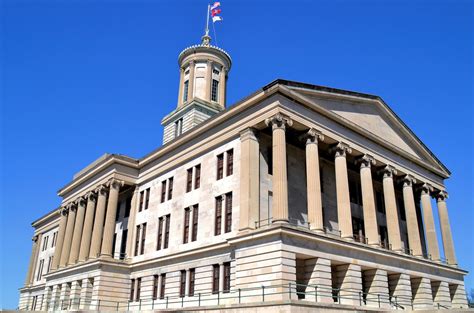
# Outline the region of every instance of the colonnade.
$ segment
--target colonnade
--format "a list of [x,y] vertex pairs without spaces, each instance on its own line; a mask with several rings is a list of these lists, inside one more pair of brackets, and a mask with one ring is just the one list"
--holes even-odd
[[123,181],[112,179],[105,184],[100,186],[66,205],[60,209],[60,217],[57,241],[51,268],[54,270],[59,267],[63,267],[103,255],[112,257],[112,247],[115,228],[115,221],[117,212],[119,191],[121,186],[123,186]]
[[[402,252],[402,246],[395,194],[395,183],[402,183],[404,208],[406,216],[409,247],[414,256],[423,256],[414,195],[414,188],[421,188],[421,195],[428,253],[434,261],[440,261],[440,256],[430,198],[434,196],[437,200],[442,237],[447,264],[456,265],[456,260],[446,203],[447,193],[441,190],[436,190],[428,183],[419,182],[410,174],[397,176],[398,170],[392,165],[386,164],[373,171],[372,166],[383,162],[368,154],[355,156],[355,162],[359,165],[360,173],[365,234],[369,245],[380,246],[376,207],[374,196],[372,174],[382,175],[382,181],[389,242],[393,251]],[[286,129],[294,123],[288,116],[279,113],[265,120],[266,125],[272,127],[273,188],[272,223],[288,223],[288,185],[286,141]],[[259,159],[259,143],[254,129],[250,128],[241,133],[241,145],[242,149],[241,168],[243,178],[241,198],[250,200],[241,202],[241,230],[253,228],[253,222],[258,214],[257,200],[258,196],[258,175],[253,175]],[[327,134],[323,135],[320,131],[310,128],[304,137],[306,141],[307,207],[308,219],[311,229],[317,232],[323,232],[323,214],[320,183],[319,150],[318,142],[323,141]],[[348,143],[339,141],[330,147],[329,151],[334,157],[336,184],[337,210],[339,229],[342,238],[353,241],[353,234],[347,163],[347,156],[354,152]]]

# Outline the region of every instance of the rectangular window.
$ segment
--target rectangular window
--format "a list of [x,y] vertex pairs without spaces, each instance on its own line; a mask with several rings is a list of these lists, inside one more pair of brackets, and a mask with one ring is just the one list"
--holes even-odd
[[269,175],[273,175],[273,150],[272,146],[271,146],[267,148],[267,157],[268,173]]
[[113,259],[115,256],[115,249],[117,237],[117,233],[114,233],[113,238],[112,247],[112,251],[111,253]]
[[190,297],[194,296],[195,282],[195,270],[194,268],[189,270],[189,285],[188,296],[190,296]]
[[135,300],[138,301],[140,300],[141,284],[141,278],[138,278],[136,284],[137,282],[136,291],[136,296]]
[[161,245],[163,234],[163,217],[160,217],[159,220],[158,228],[157,243],[157,250],[161,250]]
[[183,243],[187,243],[188,242],[189,234],[190,213],[190,209],[188,208],[185,209],[184,225],[183,242]]
[[219,180],[223,178],[223,168],[224,158],[224,154],[219,154],[217,157],[217,180]]
[[375,196],[376,194],[376,201],[377,211],[381,213],[385,214],[385,206],[383,194],[381,191],[376,191]]
[[198,204],[197,204],[193,206],[193,215],[192,232],[192,236],[191,241],[195,241],[197,240],[198,224],[199,212],[199,208]]
[[47,273],[49,273],[51,269],[52,262],[53,256],[50,256],[48,259]]
[[229,292],[230,290],[230,275],[231,269],[230,264],[231,263],[227,262],[223,264],[224,268],[224,283],[223,292]]
[[188,99],[188,94],[189,84],[189,80],[187,80],[184,82],[183,91],[183,102],[186,102]]
[[122,231],[122,235],[120,249],[120,253],[119,257],[120,259],[124,259],[126,255],[126,247],[128,235],[128,229],[126,229]]
[[146,196],[145,205],[144,209],[147,210],[149,206],[150,194],[150,188],[149,188],[147,189],[146,190]]
[[43,240],[42,251],[43,251],[47,249],[48,237],[47,235],[46,238],[45,236]]
[[166,180],[164,180],[163,182],[162,180],[161,187],[161,199],[160,201],[161,203],[165,202],[166,198]]
[[183,118],[178,119],[175,123],[175,137],[177,137],[181,135],[182,134],[183,122]]
[[144,253],[145,248],[146,232],[146,228],[147,224],[145,223],[143,223],[142,226],[142,230],[141,247],[140,254],[143,255]]
[[166,276],[166,275],[164,272],[162,275],[161,273],[161,277],[160,294],[160,299],[164,299],[165,295]]
[[187,170],[187,179],[186,192],[190,192],[192,189],[192,179],[193,169],[191,168]]
[[180,297],[184,297],[185,295],[186,277],[186,272],[185,270],[181,270],[180,273],[180,284],[179,295]]
[[140,194],[140,199],[139,208],[139,212],[141,212],[143,208],[144,195],[144,191],[141,191]]
[[135,283],[135,279],[131,279],[131,283],[130,294],[129,300],[132,301],[134,300]]
[[225,197],[225,233],[227,233],[231,231],[232,225],[232,193],[227,193]]
[[134,256],[137,256],[138,254],[139,249],[139,245],[140,241],[139,242],[140,234],[140,225],[137,225],[136,228],[136,232],[135,245]]
[[230,149],[232,150],[227,151],[227,163],[226,176],[229,176],[233,174],[233,149]]
[[211,100],[214,101],[218,101],[218,89],[219,81],[218,81],[214,79],[212,80],[211,95]]
[[38,281],[41,280],[42,276],[43,268],[44,260],[42,260],[44,259],[40,260],[38,268],[37,276],[36,280]]
[[350,179],[349,182],[349,186],[350,202],[355,204],[362,205],[362,201],[361,200],[362,196],[361,195],[361,191],[360,184],[355,180]]
[[164,245],[163,243],[164,249],[168,248],[169,240],[170,222],[170,215],[169,213],[166,217],[165,233],[164,240]]
[[196,166],[195,167],[195,175],[194,188],[197,189],[200,187],[201,177],[201,166],[200,164]]
[[221,233],[222,214],[222,204],[223,200],[222,196],[220,196],[216,198],[216,203],[215,222],[215,235],[220,235]]
[[168,200],[171,200],[172,198],[173,192],[173,188],[174,178],[172,177],[168,179]]
[[220,271],[219,264],[215,264],[213,265],[212,288],[212,292],[214,293],[218,293],[219,291],[219,273]]
[[406,221],[406,214],[405,209],[404,202],[402,197],[397,197],[397,202],[400,214],[400,218],[402,221]]
[[131,208],[132,196],[128,196],[125,203],[125,207],[124,218],[126,218],[130,216]]
[[152,294],[153,300],[156,300],[158,297],[158,287],[159,277],[158,275],[154,275],[153,278],[153,290]]
[[322,167],[320,167],[320,187],[321,193],[324,193],[324,180],[323,175],[324,177],[324,172]]
[[52,245],[51,247],[55,247],[56,245],[57,236],[58,232],[54,232],[53,234]]

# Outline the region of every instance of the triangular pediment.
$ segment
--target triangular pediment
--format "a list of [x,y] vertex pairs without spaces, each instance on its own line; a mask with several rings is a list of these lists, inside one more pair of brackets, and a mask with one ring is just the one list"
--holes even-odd
[[448,170],[421,141],[401,120],[388,106],[383,100],[376,96],[366,95],[336,90],[324,90],[325,87],[321,87],[308,85],[316,88],[305,88],[290,86],[284,86],[291,90],[292,94],[302,98],[312,103],[320,110],[326,111],[341,121],[364,134],[368,134],[384,142],[389,146],[393,147],[411,157],[419,160],[445,174],[446,178],[450,174]]

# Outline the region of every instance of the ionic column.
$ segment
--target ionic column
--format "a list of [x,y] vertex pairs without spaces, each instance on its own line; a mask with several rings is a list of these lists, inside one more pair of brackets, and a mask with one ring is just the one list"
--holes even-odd
[[380,246],[377,220],[377,216],[373,188],[372,176],[371,169],[371,165],[375,165],[375,160],[371,155],[366,154],[356,160],[360,165],[360,173],[361,185],[362,199],[363,209],[364,223],[365,235],[367,239],[369,245]]
[[68,264],[75,264],[78,259],[81,240],[83,229],[84,220],[86,205],[85,199],[81,197],[77,201],[77,210],[74,228],[72,240],[71,249],[69,257]]
[[339,229],[341,233],[341,237],[351,240],[353,239],[353,234],[351,210],[350,202],[349,187],[347,167],[346,157],[346,153],[352,153],[352,149],[345,143],[340,142],[331,149],[335,156],[335,165],[336,185],[337,207]]
[[240,211],[239,228],[240,230],[251,229],[255,227],[255,222],[258,221],[259,215],[259,187],[260,181],[259,176],[259,159],[260,155],[259,148],[259,143],[255,133],[255,129],[251,128],[247,128],[240,133],[241,149],[241,161],[240,168],[241,172],[240,189]]
[[139,190],[138,186],[136,186],[132,197],[131,204],[131,210],[130,215],[128,221],[128,227],[127,225],[128,233],[126,247],[126,252],[127,258],[130,258],[132,255],[133,240],[135,237],[135,223],[136,213],[137,201]]
[[65,233],[67,224],[68,214],[68,209],[66,208],[61,208],[59,211],[60,215],[61,215],[59,223],[59,228],[56,242],[56,246],[54,251],[54,255],[51,269],[57,269],[60,262]]
[[76,213],[76,204],[70,204],[69,207],[69,212],[68,217],[64,239],[63,247],[62,247],[60,263],[59,264],[61,267],[66,266],[69,259],[70,249],[71,251],[71,245],[74,228]]
[[318,141],[323,141],[324,137],[320,132],[312,128],[306,133],[306,149],[307,193],[307,201],[308,221],[312,230],[323,232],[324,230],[322,204],[321,194],[320,171],[319,160]]
[[432,260],[439,261],[440,257],[439,249],[432,208],[431,201],[431,194],[433,191],[433,187],[428,184],[424,184],[421,188],[421,203],[422,205],[426,236],[428,252],[431,256]]
[[409,246],[412,251],[414,256],[422,256],[422,249],[420,236],[415,204],[414,197],[413,189],[413,185],[416,181],[411,175],[407,175],[402,179],[403,185],[403,196],[405,211]]
[[288,190],[287,169],[286,142],[285,133],[286,125],[291,126],[293,123],[291,119],[278,113],[276,115],[270,118],[266,119],[265,123],[272,126],[272,135],[273,145],[272,149],[273,153],[273,204],[272,211],[273,217],[272,222],[288,222]]
[[453,265],[457,265],[457,260],[455,254],[454,246],[452,236],[449,219],[446,202],[448,195],[446,191],[441,191],[436,195],[437,199],[438,212],[439,216],[441,232],[444,250],[446,260],[447,258],[447,263]]
[[389,242],[391,246],[391,250],[400,252],[402,249],[402,242],[400,232],[399,219],[397,209],[396,199],[394,185],[393,176],[397,174],[396,169],[389,165],[388,165],[378,172],[383,174],[383,191],[386,216],[387,227],[388,235]]
[[207,60],[206,82],[205,99],[207,101],[211,102],[211,97],[212,79],[212,62],[211,60]]
[[182,66],[180,69],[180,80],[179,84],[178,101],[178,107],[181,107],[183,103],[183,94],[184,76],[184,69]]
[[226,78],[227,68],[223,67],[222,67],[220,72],[219,85],[219,104],[224,108],[225,108],[226,90]]
[[189,79],[188,88],[188,93],[187,102],[190,102],[192,99],[194,95],[194,89],[195,71],[195,65],[194,61],[190,61],[189,64],[190,71],[188,81]]
[[121,186],[123,186],[123,181],[119,181],[113,178],[109,183],[109,193],[105,223],[101,251],[101,255],[105,255],[113,257],[112,253],[112,249],[113,239],[115,231],[115,223],[117,211],[119,191]]
[[87,201],[87,205],[85,214],[85,218],[81,240],[79,256],[79,261],[84,261],[88,258],[90,249],[94,218],[96,202],[97,197],[94,192],[89,192],[86,196]]
[[38,248],[39,241],[39,237],[40,236],[36,235],[32,238],[33,243],[32,248],[28,270],[25,283],[25,287],[31,284],[33,279],[34,274],[34,270],[36,262],[39,249]]
[[96,189],[98,197],[93,229],[91,241],[91,245],[89,253],[89,258],[97,258],[100,251],[102,241],[103,227],[105,217],[106,203],[107,190],[103,185]]

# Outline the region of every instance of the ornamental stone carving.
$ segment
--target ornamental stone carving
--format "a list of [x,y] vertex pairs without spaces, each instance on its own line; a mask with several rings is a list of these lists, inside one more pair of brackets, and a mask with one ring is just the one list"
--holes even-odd
[[434,187],[427,183],[424,183],[420,188],[422,196],[423,195],[431,195],[432,191],[433,193]]
[[444,190],[444,191],[442,190],[440,191],[435,195],[436,199],[438,202],[445,201],[448,197],[448,192]]
[[383,176],[383,178],[393,178],[398,173],[396,169],[391,165],[386,165],[378,171],[378,174]]
[[355,162],[356,166],[358,164],[362,168],[370,168],[371,166],[376,164],[374,157],[368,154],[364,154],[356,159]]
[[285,130],[286,126],[292,127],[293,123],[292,119],[280,113],[278,113],[273,116],[265,120],[265,124],[268,126],[272,126],[272,129],[281,129]]
[[324,135],[318,130],[314,128],[310,128],[307,133],[306,133],[301,136],[301,140],[306,140],[306,145],[311,144],[318,144],[319,141],[324,141]]
[[336,156],[334,157],[346,157],[346,154],[351,154],[352,152],[352,148],[347,144],[342,142],[338,142],[338,143],[334,145],[329,149],[330,153],[332,153]]
[[416,180],[412,175],[408,174],[404,176],[400,179],[400,181],[403,185],[403,187],[413,187],[413,186],[416,182]]

